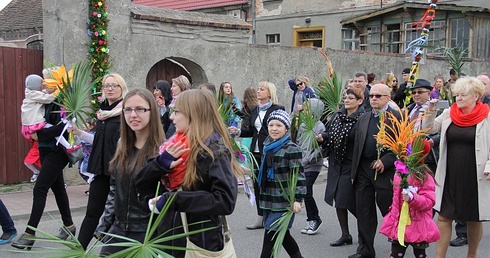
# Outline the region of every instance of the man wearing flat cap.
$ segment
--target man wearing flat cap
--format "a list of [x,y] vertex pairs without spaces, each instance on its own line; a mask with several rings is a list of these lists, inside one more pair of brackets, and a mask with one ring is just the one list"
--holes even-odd
[[[407,106],[409,116],[411,121],[416,120],[419,115],[427,108],[429,104],[430,96],[433,87],[429,81],[424,79],[417,79],[414,86],[411,88],[412,94],[413,103]],[[425,162],[434,173],[436,171],[437,163],[439,155],[439,148],[440,134],[435,134],[427,136],[427,140],[431,146],[431,150],[427,156]],[[420,120],[414,126],[415,130],[419,130],[421,126],[421,122]]]

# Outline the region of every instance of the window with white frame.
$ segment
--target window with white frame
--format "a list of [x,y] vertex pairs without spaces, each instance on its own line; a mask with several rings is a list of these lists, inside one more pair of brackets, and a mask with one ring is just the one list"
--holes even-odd
[[470,25],[468,20],[466,19],[453,19],[451,20],[450,21],[450,36],[449,34],[450,42],[450,48],[458,47],[464,50],[469,48],[469,37]]
[[[432,21],[429,32],[429,37],[425,48],[424,49],[425,52],[431,54],[442,54],[442,49],[437,47],[446,47],[446,36],[445,38],[446,31],[446,21]],[[412,28],[412,23],[405,23],[405,45],[403,51],[405,50],[409,43],[421,36],[421,30],[416,30]]]
[[380,27],[378,26],[369,26],[366,31],[367,35],[366,36],[366,43],[367,45],[366,50],[371,51],[380,52],[380,46],[381,40]]
[[266,34],[266,41],[268,45],[280,45],[280,34]]
[[354,29],[348,28],[344,28],[342,29],[343,49],[350,50],[359,50],[359,39],[357,31]]

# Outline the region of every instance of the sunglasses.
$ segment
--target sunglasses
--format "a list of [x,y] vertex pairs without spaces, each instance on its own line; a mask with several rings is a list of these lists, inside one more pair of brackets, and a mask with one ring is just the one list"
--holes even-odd
[[384,96],[389,96],[387,95],[377,94],[373,94],[371,95],[370,93],[369,98],[371,98],[371,99],[375,97],[379,99],[380,98]]
[[299,86],[303,84],[303,82],[299,82],[301,83],[296,84],[296,86]]

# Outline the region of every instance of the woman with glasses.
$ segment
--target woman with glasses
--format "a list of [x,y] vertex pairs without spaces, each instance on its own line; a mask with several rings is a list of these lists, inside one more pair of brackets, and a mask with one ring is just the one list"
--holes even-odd
[[[158,107],[153,95],[148,89],[136,88],[127,93],[122,103],[123,116],[121,117],[120,140],[113,158],[109,163],[110,179],[110,190],[105,205],[105,209],[95,234],[97,238],[108,244],[127,242],[127,240],[110,236],[106,237],[107,241],[101,238],[106,232],[143,242],[150,219],[150,211],[147,206],[147,202],[142,202],[142,198],[137,191],[135,186],[136,174],[146,163],[148,159],[158,156],[159,147],[165,140],[163,129],[160,124]],[[128,247],[120,246],[106,246],[100,250],[103,256],[115,253]]]
[[356,134],[355,125],[359,117],[365,111],[362,106],[364,99],[363,91],[359,88],[354,87],[347,89],[343,100],[344,106],[340,110],[336,111],[326,127],[326,131],[321,134],[317,135],[317,140],[323,143],[329,154],[328,180],[325,195],[325,202],[331,206],[336,208],[336,212],[342,234],[340,238],[330,243],[331,246],[341,246],[353,243],[348,224],[348,210],[356,217],[356,199],[355,190],[352,184],[351,177],[352,158],[354,146],[355,132]]
[[100,105],[100,109],[97,113],[97,120],[95,130],[95,136],[75,127],[72,129],[75,134],[80,136],[81,139],[93,145],[87,168],[87,172],[93,173],[95,176],[92,182],[90,183],[86,214],[80,228],[78,239],[83,247],[86,249],[92,238],[101,216],[104,211],[105,203],[109,190],[110,183],[109,162],[113,157],[116,150],[118,141],[120,137],[120,118],[122,107],[122,100],[128,91],[125,80],[118,74],[108,74],[102,78],[102,102]]
[[452,233],[452,220],[467,221],[467,236],[468,246],[467,257],[477,257],[478,246],[482,238],[483,230],[482,221],[490,221],[490,138],[488,133],[490,129],[490,108],[480,100],[484,94],[484,87],[481,81],[473,77],[459,78],[452,87],[452,92],[455,97],[456,101],[450,108],[444,110],[442,114],[436,117],[437,110],[435,106],[437,99],[431,100],[426,111],[430,115],[423,119],[422,128],[428,129],[428,133],[440,133],[440,150],[435,179],[437,183],[436,188],[436,204],[433,208],[439,212],[438,225],[441,237],[437,242],[436,257],[445,257]]

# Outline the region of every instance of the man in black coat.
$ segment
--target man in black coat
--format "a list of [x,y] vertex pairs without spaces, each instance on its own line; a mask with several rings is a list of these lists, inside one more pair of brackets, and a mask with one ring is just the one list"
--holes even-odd
[[375,257],[374,240],[377,230],[377,216],[376,203],[384,217],[387,213],[392,202],[393,189],[392,182],[395,171],[394,164],[396,157],[393,152],[386,150],[382,151],[379,159],[377,159],[376,141],[374,137],[379,131],[379,112],[388,112],[393,113],[399,118],[400,114],[388,106],[390,98],[390,89],[387,85],[381,84],[376,84],[371,89],[369,96],[372,112],[367,112],[361,115],[356,125],[356,135],[354,147],[351,178],[356,190],[356,204],[358,229],[360,244],[357,253],[348,257],[352,258]]

